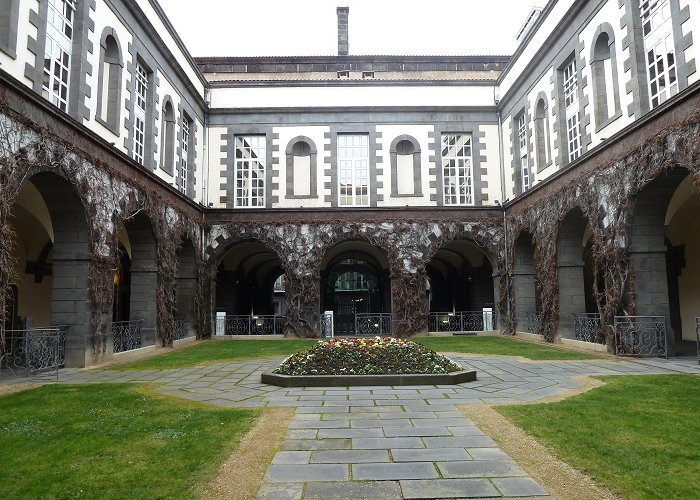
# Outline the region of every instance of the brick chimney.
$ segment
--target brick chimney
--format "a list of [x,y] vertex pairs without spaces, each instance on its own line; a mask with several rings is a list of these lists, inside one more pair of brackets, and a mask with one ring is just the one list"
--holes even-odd
[[338,56],[347,56],[349,53],[348,21],[349,13],[349,7],[338,7],[337,10],[338,34]]

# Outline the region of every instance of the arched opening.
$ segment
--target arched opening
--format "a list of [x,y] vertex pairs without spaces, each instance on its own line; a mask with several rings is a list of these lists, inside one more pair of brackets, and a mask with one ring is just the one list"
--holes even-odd
[[429,280],[428,298],[429,308],[429,331],[473,331],[492,330],[494,326],[493,316],[494,300],[494,285],[493,268],[488,255],[475,242],[468,240],[454,240],[442,246],[428,263],[426,267]]
[[517,330],[530,333],[540,333],[541,296],[536,281],[536,269],[537,265],[532,233],[522,232],[515,242],[514,249],[513,276],[513,297],[516,325]]
[[558,331],[559,337],[589,342],[602,341],[598,336],[600,318],[593,294],[593,256],[591,252],[590,231],[589,222],[580,209],[576,208],[569,212],[560,224],[557,241],[559,304],[558,319]]
[[321,311],[333,311],[335,335],[389,335],[391,331],[391,294],[387,258],[383,251],[364,241],[346,241],[338,244],[328,251],[321,264]]
[[619,107],[619,101],[617,85],[616,65],[614,45],[614,39],[610,36],[613,32],[609,25],[603,25],[600,29],[607,29],[599,34],[595,40],[592,50],[591,69],[593,84],[595,125],[599,128],[607,124],[611,118],[615,116]]
[[111,33],[104,36],[100,49],[101,53],[101,59],[99,71],[99,88],[97,116],[109,129],[116,133],[119,125],[119,116],[121,108],[122,64],[119,45],[115,37],[114,31],[110,28],[105,29]]
[[694,185],[694,177],[689,174],[681,183],[674,193],[666,213],[666,229],[667,265],[670,311],[670,322],[675,335],[675,345],[677,354],[693,354],[696,337],[696,317],[700,317],[700,256],[700,233],[697,229],[700,222],[700,198]]
[[113,316],[112,333],[114,337],[115,353],[155,344],[157,339],[157,320],[156,293],[158,281],[157,266],[157,245],[150,221],[145,215],[139,213],[119,226],[117,253],[117,270],[115,274],[115,291],[113,301]]
[[535,126],[536,158],[537,168],[541,170],[547,167],[551,161],[549,130],[549,120],[547,114],[547,102],[545,97],[538,99],[535,109]]
[[282,272],[282,263],[277,253],[261,242],[253,241],[245,241],[233,245],[224,255],[217,269],[215,309],[216,313],[216,335],[281,334],[283,318],[279,313],[283,310],[276,310],[275,305],[284,302],[284,292],[274,292],[275,283]]
[[93,361],[91,324],[92,308],[89,287],[89,273],[91,257],[87,222],[80,197],[70,183],[61,177],[50,173],[43,173],[32,176],[23,186],[13,207],[10,222],[15,232],[16,282],[11,290],[9,330],[5,333],[7,343],[39,328],[61,328],[62,332],[60,361],[68,366],[82,367]]
[[195,254],[195,247],[190,239],[186,238],[178,250],[178,272],[176,288],[176,306],[173,314],[175,321],[175,341],[188,337],[194,336],[196,327],[195,314],[195,300],[197,288],[197,262]]

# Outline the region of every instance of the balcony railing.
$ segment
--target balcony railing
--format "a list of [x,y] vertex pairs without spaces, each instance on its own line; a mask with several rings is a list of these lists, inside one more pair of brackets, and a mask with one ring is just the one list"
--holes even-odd
[[527,312],[522,315],[517,317],[516,318],[516,329],[519,331],[523,331],[527,333],[539,335],[543,335],[541,322],[542,318],[542,314],[537,312]]
[[65,365],[65,353],[66,335],[68,330],[68,326],[54,326],[56,327],[36,328],[17,330],[5,330],[0,345],[0,368],[5,368],[9,370],[15,375],[32,375],[49,373],[58,375],[58,369]]
[[492,310],[483,310],[481,311],[443,312],[433,312],[429,313],[429,331],[434,332],[472,332],[493,330],[494,320],[494,315]]
[[605,339],[604,335],[601,335],[601,321],[599,313],[576,313],[574,316],[574,323],[575,339],[584,342],[605,344]]
[[622,356],[651,357],[668,357],[666,333],[666,318],[662,316],[616,316],[614,321],[616,354]]
[[355,335],[391,336],[392,332],[391,323],[391,313],[355,313]]
[[282,334],[285,318],[284,316],[274,315],[225,315],[216,318],[216,329],[217,335],[271,335]]
[[143,339],[142,330],[143,320],[134,320],[130,321],[121,321],[112,323],[113,346],[113,352],[116,353],[124,352],[141,348],[143,344]]

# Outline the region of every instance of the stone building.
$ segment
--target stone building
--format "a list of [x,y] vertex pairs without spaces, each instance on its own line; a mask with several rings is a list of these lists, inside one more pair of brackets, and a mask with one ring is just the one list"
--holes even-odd
[[336,334],[389,333],[409,335],[430,330],[521,330],[543,335],[548,340],[567,339],[624,346],[622,317],[654,316],[655,342],[664,337],[671,353],[684,350],[696,337],[695,315],[700,316],[700,251],[698,179],[698,88],[693,36],[700,24],[698,0],[552,0],[531,14],[519,35],[519,45],[513,56],[350,56],[349,10],[338,7],[338,56],[192,58],[155,0],[2,0],[0,14],[0,303],[5,331],[65,324],[67,364],[81,367],[112,356],[116,337],[138,322],[141,341],[168,345],[181,336],[258,332],[318,336],[331,310]]

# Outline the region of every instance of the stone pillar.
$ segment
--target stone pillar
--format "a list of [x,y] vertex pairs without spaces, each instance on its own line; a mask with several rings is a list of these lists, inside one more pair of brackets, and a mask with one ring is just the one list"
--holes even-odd
[[320,336],[320,272],[310,272],[305,269],[296,268],[287,270],[285,274],[285,295],[287,311],[286,310],[285,336],[293,336],[305,338],[316,338]]
[[156,341],[157,332],[156,321],[156,305],[158,280],[157,253],[156,243],[149,223],[144,217],[139,217],[129,223],[127,228],[131,246],[131,263],[130,320],[143,320],[142,329],[143,345],[153,345]]
[[426,278],[425,268],[415,273],[404,273],[400,275],[391,277],[392,323],[392,331],[394,336],[405,337],[428,332],[428,312]]
[[562,223],[560,230],[557,247],[558,267],[559,304],[558,315],[558,336],[565,338],[575,338],[574,323],[574,314],[586,312],[585,299],[584,268],[582,240],[586,221],[582,218],[573,220],[567,216]]
[[517,244],[514,253],[512,284],[512,288],[514,309],[516,318],[521,321],[516,326],[519,331],[523,331],[524,324],[527,314],[537,312],[537,299],[535,277],[535,270],[533,253],[531,247],[521,244]]
[[197,291],[197,265],[192,244],[187,240],[183,245],[179,253],[179,258],[178,277],[176,287],[176,306],[175,317],[183,319],[185,323],[185,336],[189,337],[195,333],[195,325],[196,321],[195,312],[195,299]]

